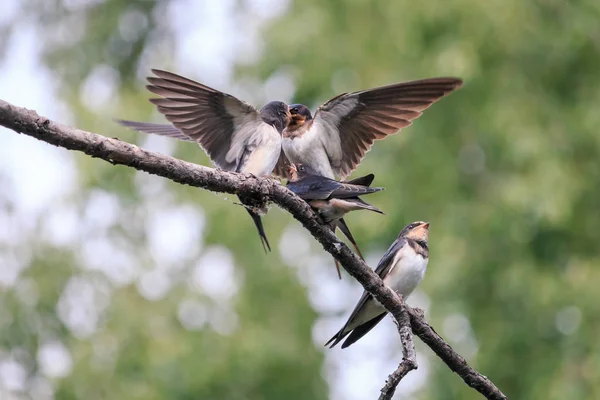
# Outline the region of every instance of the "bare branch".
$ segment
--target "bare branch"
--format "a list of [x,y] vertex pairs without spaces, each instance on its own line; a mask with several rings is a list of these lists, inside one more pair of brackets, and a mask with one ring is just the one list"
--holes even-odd
[[[271,201],[292,214],[334,258],[338,260],[347,271],[392,314],[397,321],[402,321],[403,304],[395,292],[385,286],[382,281],[374,272],[328,229],[320,224],[310,207],[302,200],[278,182],[268,178],[257,178],[252,176],[222,171],[190,163],[157,153],[145,150],[131,144],[67,126],[40,116],[34,111],[14,106],[0,99],[0,125],[57,146],[78,151],[114,164],[124,165],[181,183],[214,191],[242,195],[260,200]],[[433,349],[440,358],[468,384],[490,399],[503,399],[506,397],[489,380],[474,370],[427,324],[422,315],[416,315],[412,309],[408,308],[414,333]]]
[[416,353],[412,335],[410,318],[405,305],[399,316],[395,321],[397,325],[403,350],[403,359],[396,370],[391,374],[389,376],[384,387],[381,390],[381,394],[378,400],[391,400],[397,387],[400,382],[409,372],[418,368],[416,357]]
[[424,317],[422,309],[414,309],[407,306],[407,310],[410,316],[413,333],[417,336],[434,351],[439,358],[443,360],[450,369],[461,377],[465,383],[479,392],[488,399],[501,400],[507,398],[488,378],[469,366],[465,359],[453,350],[451,346],[428,324]]

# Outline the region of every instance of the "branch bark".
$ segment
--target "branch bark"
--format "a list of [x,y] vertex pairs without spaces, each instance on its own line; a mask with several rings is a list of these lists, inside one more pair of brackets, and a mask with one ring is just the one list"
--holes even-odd
[[506,397],[488,378],[469,366],[467,362],[461,355],[454,351],[450,345],[444,341],[442,337],[428,324],[424,317],[422,310],[407,307],[413,332],[416,335],[438,355],[450,369],[461,377],[466,384],[479,392],[488,399],[506,399]]
[[420,338],[455,372],[469,385],[489,399],[505,399],[506,397],[492,382],[469,366],[464,359],[458,354],[431,328],[422,315],[405,305],[396,293],[384,285],[382,281],[371,269],[328,229],[320,224],[308,204],[275,180],[228,172],[197,165],[143,149],[115,138],[109,138],[67,126],[40,116],[34,111],[12,105],[0,99],[0,124],[18,133],[22,133],[56,146],[78,151],[114,164],[124,165],[181,183],[217,192],[241,195],[264,201],[271,201],[287,211],[304,226],[323,247],[329,253],[342,264],[348,273],[352,276],[388,310],[398,322],[403,321],[405,311],[409,313],[413,332]]
[[409,372],[418,368],[416,358],[416,354],[411,327],[410,317],[407,310],[408,306],[405,305],[399,316],[395,321],[397,325],[403,350],[403,359],[396,370],[390,375],[386,381],[385,385],[381,390],[381,394],[378,400],[391,400],[399,383]]

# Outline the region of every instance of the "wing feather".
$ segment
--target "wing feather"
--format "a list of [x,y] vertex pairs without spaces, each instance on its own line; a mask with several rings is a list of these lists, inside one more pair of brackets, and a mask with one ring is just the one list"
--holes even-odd
[[153,69],[153,73],[157,76],[148,78],[148,90],[162,97],[150,100],[165,117],[184,135],[199,143],[216,166],[226,170],[235,170],[241,159],[247,142],[251,136],[263,123],[257,110],[250,105],[234,97],[184,77],[165,71]]
[[[373,328],[383,317],[380,315],[375,317],[369,321],[352,329],[347,329],[350,324],[354,321],[369,301],[372,301],[372,295],[366,291],[364,291],[359,301],[353,310],[345,325],[330,340],[326,345],[333,342],[332,347],[338,343],[351,332],[358,329],[357,333],[353,336],[353,340],[348,339],[342,347],[346,347],[353,343]],[[399,252],[406,243],[406,239],[398,237],[388,249],[379,262],[374,272],[382,279],[391,271],[395,263],[395,259]]]
[[320,107],[316,113],[311,130],[315,129],[327,153],[335,173],[343,179],[351,173],[359,164],[376,140],[380,140],[411,125],[413,120],[421,116],[423,111],[440,99],[458,88],[462,85],[462,80],[455,78],[433,78],[402,83],[336,96]]
[[163,124],[140,122],[125,120],[117,120],[118,123],[131,129],[144,133],[148,134],[152,134],[170,137],[186,141],[195,141],[187,136],[179,129],[169,124]]

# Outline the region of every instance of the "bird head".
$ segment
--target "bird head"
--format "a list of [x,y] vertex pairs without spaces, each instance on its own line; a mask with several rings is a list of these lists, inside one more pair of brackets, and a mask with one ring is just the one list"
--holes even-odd
[[429,231],[429,222],[418,221],[409,224],[400,232],[399,237],[402,237],[414,240],[418,242],[422,242],[427,243],[428,239]]
[[309,109],[305,105],[299,104],[294,104],[289,106],[289,108],[291,115],[291,120],[290,125],[299,127],[303,125],[307,121],[312,120],[312,115]]
[[308,165],[300,163],[292,164],[288,167],[288,179],[293,182],[311,175],[320,176],[320,174],[314,169]]
[[295,165],[297,170],[298,177],[300,177],[300,178],[312,175],[320,176],[320,175],[315,169],[308,165],[300,163],[296,163]]
[[292,118],[289,108],[286,103],[279,101],[272,101],[263,106],[260,111],[260,114],[263,121],[273,126],[281,133],[290,122],[291,122]]

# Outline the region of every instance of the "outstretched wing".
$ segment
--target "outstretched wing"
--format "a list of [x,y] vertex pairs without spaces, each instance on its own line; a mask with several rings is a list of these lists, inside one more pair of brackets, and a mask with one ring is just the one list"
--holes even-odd
[[443,97],[461,86],[462,80],[455,78],[434,78],[401,83],[352,93],[342,94],[330,100],[319,108],[315,115],[311,130],[316,130],[315,135],[321,142],[327,153],[334,172],[343,179],[357,167],[375,141],[396,133],[401,129],[411,125],[413,120],[419,117],[424,110]]
[[152,92],[162,97],[150,100],[167,119],[186,136],[200,144],[215,165],[225,170],[235,170],[243,154],[247,140],[263,122],[257,110],[250,105],[232,96],[191,80],[169,72],[153,69],[152,72],[157,76],[147,78],[150,84],[146,87]]

